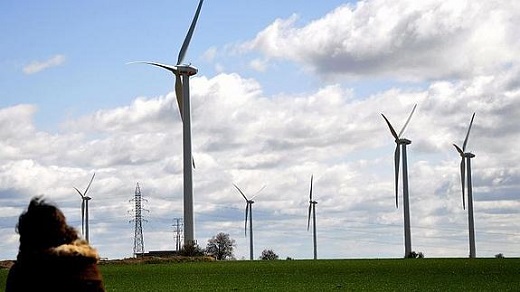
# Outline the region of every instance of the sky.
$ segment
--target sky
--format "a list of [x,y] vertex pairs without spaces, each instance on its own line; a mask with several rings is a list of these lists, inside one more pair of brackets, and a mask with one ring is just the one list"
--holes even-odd
[[[310,177],[314,176],[313,194],[316,201],[318,258],[401,258],[404,254],[402,194],[400,187],[398,209],[395,205],[393,157],[395,144],[382,112],[399,132],[415,103],[417,108],[402,137],[412,140],[408,150],[412,250],[430,257],[468,257],[468,213],[462,206],[458,153],[452,144],[462,145],[472,114],[476,113],[466,150],[477,155],[472,161],[475,228],[477,257],[520,256],[520,168],[519,164],[520,70],[520,4],[516,1],[367,0],[363,1],[273,1],[205,0],[185,61],[200,70],[190,81],[193,141],[195,237],[202,248],[212,236],[224,231],[236,240],[235,258],[249,258],[249,240],[244,234],[244,200],[232,184],[239,186],[247,196],[255,195],[253,209],[254,255],[257,259],[263,249],[273,249],[281,258],[308,259],[313,257],[312,234],[307,228]],[[198,1],[95,1],[83,2],[0,1],[0,170],[0,259],[15,259],[18,250],[17,219],[33,197],[41,195],[62,209],[71,225],[81,230],[80,197],[73,188],[84,189],[95,172],[95,178],[90,189],[90,241],[104,259],[132,257],[134,240],[133,195],[138,182],[143,196],[143,230],[145,251],[175,249],[173,219],[182,217],[182,124],[173,91],[174,76],[166,71],[132,61],[153,61],[174,65]]]

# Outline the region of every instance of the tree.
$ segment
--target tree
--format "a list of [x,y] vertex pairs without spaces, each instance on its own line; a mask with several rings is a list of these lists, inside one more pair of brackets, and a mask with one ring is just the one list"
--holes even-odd
[[270,249],[268,250],[266,249],[262,251],[262,255],[260,257],[261,260],[276,260],[280,257],[272,250]]
[[217,260],[224,260],[229,258],[233,258],[233,250],[235,246],[235,240],[230,238],[229,234],[221,232],[209,239],[206,249],[206,254],[212,256]]

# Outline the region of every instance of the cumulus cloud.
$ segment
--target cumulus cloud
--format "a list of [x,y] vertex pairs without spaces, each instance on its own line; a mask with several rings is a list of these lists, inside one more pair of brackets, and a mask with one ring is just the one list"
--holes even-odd
[[[518,204],[514,193],[520,183],[520,169],[513,163],[520,158],[513,148],[502,145],[516,145],[519,130],[511,124],[518,114],[517,101],[520,87],[513,80],[518,71],[512,68],[500,75],[474,78],[466,81],[436,82],[423,90],[390,89],[361,99],[354,98],[352,91],[339,85],[329,85],[307,93],[266,96],[258,82],[235,74],[221,74],[212,78],[196,77],[192,78],[193,146],[197,167],[194,173],[195,191],[196,233],[201,240],[211,237],[217,230],[224,229],[237,239],[239,254],[246,254],[248,244],[243,240],[243,201],[231,184],[237,183],[248,195],[267,185],[255,200],[256,234],[267,239],[271,234],[266,225],[275,226],[299,240],[291,254],[305,246],[306,207],[310,174],[314,174],[321,244],[335,245],[340,237],[345,245],[355,232],[358,240],[385,250],[387,256],[400,256],[402,209],[395,209],[393,195],[393,140],[380,113],[385,113],[398,129],[402,126],[413,104],[419,105],[405,135],[411,140],[409,159],[413,236],[422,251],[431,256],[465,256],[466,239],[453,240],[451,231],[456,228],[462,235],[466,229],[464,212],[461,208],[458,166],[459,157],[451,144],[463,139],[471,113],[477,112],[469,147],[477,156],[474,162],[475,204],[481,239],[486,237],[485,230],[508,231],[495,224],[511,213],[510,203]],[[26,198],[43,193],[50,195],[64,207],[73,224],[78,224],[78,201],[71,186],[82,187],[94,171],[98,174],[92,187],[91,236],[103,255],[121,258],[121,244],[109,230],[127,230],[129,204],[136,182],[140,183],[151,213],[144,231],[149,249],[169,248],[162,238],[169,236],[172,214],[182,214],[182,130],[174,97],[171,93],[166,96],[136,98],[130,105],[98,111],[68,122],[63,133],[51,134],[36,129],[31,121],[36,109],[28,104],[0,110],[0,120],[15,120],[16,131],[4,128],[0,134],[2,149],[18,155],[0,155],[0,191],[21,194]],[[379,256],[368,249],[361,248],[334,256]],[[456,250],[446,250],[427,245],[444,236]],[[264,239],[264,244],[285,249],[284,243]],[[5,206],[13,206],[7,198],[0,199]],[[126,249],[131,252],[131,238]]]
[[0,134],[3,138],[8,139],[22,139],[26,137],[20,136],[34,131],[34,126],[32,122],[32,118],[37,109],[35,105],[21,104],[16,106],[0,109],[0,123],[2,124],[2,128],[0,128]]
[[163,96],[154,99],[140,98],[135,99],[131,105],[115,109],[105,110],[100,110],[91,115],[83,117],[79,119],[67,122],[64,129],[72,130],[76,130],[91,132],[127,132],[148,130],[149,131],[157,131],[164,130],[164,125],[168,123],[173,123],[173,120],[180,120],[180,116],[175,99],[174,93],[167,96]]
[[60,54],[58,54],[46,60],[42,61],[34,61],[30,63],[23,68],[23,72],[28,75],[35,74],[50,68],[59,66],[63,64],[66,60],[65,56]]
[[297,25],[297,16],[277,20],[257,34],[256,38],[243,44],[242,49],[260,51],[270,58],[288,59],[302,64],[312,70],[331,75],[372,76],[386,76],[397,79],[414,80],[457,78],[478,75],[518,62],[519,36],[517,32],[519,4],[513,1],[455,1],[449,2],[437,0],[422,1],[402,0],[389,2],[382,0],[359,1],[354,5],[343,5],[321,18],[302,26]]

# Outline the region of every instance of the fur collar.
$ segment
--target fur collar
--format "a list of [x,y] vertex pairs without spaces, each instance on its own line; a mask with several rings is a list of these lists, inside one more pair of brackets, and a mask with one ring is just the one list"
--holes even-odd
[[91,246],[84,240],[77,240],[69,244],[64,244],[54,248],[49,249],[49,253],[56,256],[65,257],[83,257],[95,259],[97,261],[99,260],[99,256],[96,250]]

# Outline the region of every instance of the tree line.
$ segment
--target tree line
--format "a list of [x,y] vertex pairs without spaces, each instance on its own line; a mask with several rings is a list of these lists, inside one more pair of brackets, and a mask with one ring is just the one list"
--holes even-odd
[[[185,244],[180,252],[181,255],[186,256],[204,256],[202,255],[210,256],[218,260],[226,260],[235,259],[234,252],[235,246],[236,248],[236,243],[234,239],[232,239],[228,233],[220,232],[208,240],[205,250],[196,244]],[[276,260],[280,257],[271,249],[264,249],[259,259],[264,260]]]

